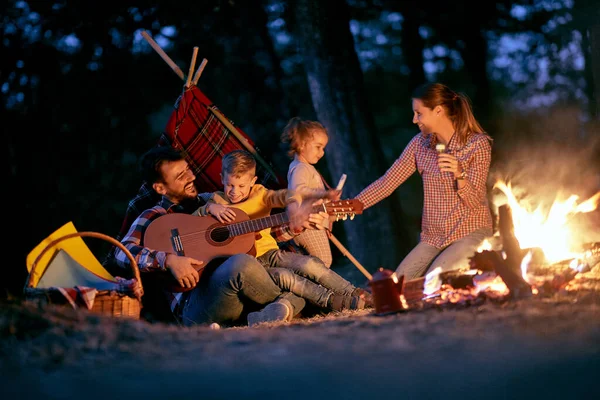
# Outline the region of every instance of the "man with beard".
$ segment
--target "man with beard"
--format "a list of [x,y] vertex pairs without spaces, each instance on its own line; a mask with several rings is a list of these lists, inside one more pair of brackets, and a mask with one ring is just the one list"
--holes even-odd
[[[140,165],[144,181],[163,197],[157,205],[141,213],[121,242],[134,257],[142,273],[168,273],[185,290],[173,291],[165,286],[164,293],[176,320],[185,325],[217,323],[227,325],[239,325],[253,308],[263,310],[253,312],[251,324],[275,321],[289,321],[303,309],[306,300],[290,291],[282,291],[262,265],[250,254],[237,254],[228,258],[216,268],[199,275],[198,270],[204,262],[187,256],[149,248],[144,245],[144,235],[150,223],[159,217],[171,213],[182,213],[198,215],[198,210],[204,203],[194,183],[195,176],[186,161],[183,153],[169,146],[154,147],[143,155]],[[281,241],[288,241],[306,228],[322,224],[327,214],[311,214],[304,218],[292,215],[290,225],[283,225],[275,229],[275,236]],[[300,276],[289,277],[298,288],[298,293],[310,292],[315,296],[337,299],[329,290]],[[123,250],[118,249],[114,255],[118,266],[127,268],[130,261]],[[283,269],[278,273],[293,274],[290,270]],[[327,193],[332,199],[338,193]]]

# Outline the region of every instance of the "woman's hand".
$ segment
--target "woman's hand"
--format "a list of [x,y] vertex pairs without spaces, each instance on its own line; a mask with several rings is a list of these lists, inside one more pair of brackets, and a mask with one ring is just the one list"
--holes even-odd
[[234,222],[236,216],[235,212],[231,209],[224,205],[216,204],[211,202],[207,207],[206,212],[214,216],[219,222],[223,223],[227,223]]
[[438,164],[440,171],[445,172],[449,172],[453,174],[456,180],[463,172],[458,160],[454,155],[447,153],[440,153],[438,156]]

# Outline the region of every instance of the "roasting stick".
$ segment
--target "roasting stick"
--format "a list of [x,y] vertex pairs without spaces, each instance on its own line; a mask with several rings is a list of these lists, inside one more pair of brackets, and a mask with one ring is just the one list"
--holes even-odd
[[[370,281],[372,280],[372,276],[352,255],[332,233],[329,229],[327,232],[330,240],[341,252],[345,256],[353,263],[366,278]],[[347,178],[347,174],[342,174],[338,183],[335,190],[342,190]]]
[[204,58],[200,66],[196,72],[193,78],[192,83],[196,86],[199,79],[207,63],[207,59]]
[[196,45],[193,49],[193,53],[192,58],[190,65],[189,70],[186,81],[185,88],[189,88],[192,82],[192,77],[194,72],[196,61],[198,50],[199,49]]
[[146,31],[142,31],[142,35],[146,40],[171,68],[183,81],[184,78],[184,73],[166,53],[162,49],[153,39]]
[[263,166],[268,173],[271,174],[276,181],[279,181],[277,175],[270,166],[260,155],[255,148],[252,147],[248,141],[218,109],[214,106],[208,107],[209,111],[213,113],[242,144]]
[[335,236],[329,230],[328,233],[329,239],[336,245],[343,255],[347,257],[364,276],[370,281],[372,280],[372,275],[358,262]]

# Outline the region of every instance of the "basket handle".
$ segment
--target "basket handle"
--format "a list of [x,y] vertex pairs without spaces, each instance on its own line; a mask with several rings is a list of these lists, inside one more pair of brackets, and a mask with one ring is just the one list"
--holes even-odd
[[89,232],[75,232],[65,235],[54,240],[47,245],[37,257],[32,264],[32,267],[26,283],[26,287],[32,287],[31,283],[33,274],[37,264],[46,252],[60,242],[64,240],[76,237],[93,237],[103,239],[120,248],[126,255],[130,262],[135,278],[140,286],[142,286],[139,268],[135,259],[128,249],[121,243],[115,239],[107,235],[101,233],[88,231]]

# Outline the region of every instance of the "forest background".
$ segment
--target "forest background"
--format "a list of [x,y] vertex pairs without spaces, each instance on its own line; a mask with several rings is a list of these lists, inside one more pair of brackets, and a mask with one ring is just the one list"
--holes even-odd
[[[333,184],[345,172],[348,176],[343,198],[350,198],[384,173],[418,131],[412,123],[411,89],[426,81],[440,81],[470,96],[478,119],[495,140],[489,185],[492,207],[501,201],[492,186],[498,180],[510,181],[515,192],[537,204],[549,203],[562,192],[586,198],[600,190],[598,155],[600,80],[600,5],[594,0],[452,1],[266,0],[244,1],[205,0],[196,2],[148,1],[93,2],[79,1],[4,1],[0,7],[0,120],[3,124],[8,179],[5,189],[8,235],[1,296],[21,293],[26,276],[25,257],[35,245],[66,222],[73,221],[78,231],[96,231],[116,237],[128,202],[141,186],[137,170],[137,158],[156,142],[184,85],[140,35],[146,29],[182,70],[187,71],[194,46],[199,47],[198,58],[209,61],[197,85],[251,139],[280,175],[285,176],[289,160],[278,138],[287,121],[294,116],[318,120],[328,128],[330,139],[325,156],[316,167]],[[416,174],[387,199],[351,221],[335,223],[334,232],[366,269],[394,268],[418,240],[422,202],[421,178]],[[596,233],[595,217],[588,214],[582,222],[581,233]],[[101,259],[102,244],[88,243]]]

